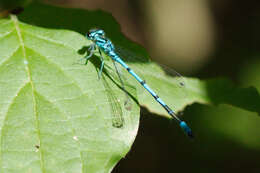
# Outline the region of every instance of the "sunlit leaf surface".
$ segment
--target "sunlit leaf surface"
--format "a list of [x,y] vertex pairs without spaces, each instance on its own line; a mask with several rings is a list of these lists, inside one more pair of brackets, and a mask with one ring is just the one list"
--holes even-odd
[[[7,19],[0,20],[0,127],[0,172],[68,172],[72,173],[91,172],[109,172],[120,159],[128,152],[137,132],[139,117],[139,107],[133,102],[131,112],[123,109],[124,127],[117,128],[112,125],[112,114],[109,100],[106,94],[106,88],[97,77],[96,67],[90,62],[87,66],[76,63],[83,56],[78,54],[78,50],[89,43],[83,36],[71,31],[46,29],[32,26],[19,21],[15,15]],[[124,94],[110,79],[103,75],[116,97],[120,98]]]

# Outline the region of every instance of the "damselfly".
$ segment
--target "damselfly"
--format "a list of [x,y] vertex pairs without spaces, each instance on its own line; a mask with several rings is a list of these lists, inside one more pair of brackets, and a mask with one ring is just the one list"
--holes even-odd
[[[193,137],[192,131],[186,123],[185,121],[181,120],[171,108],[150,88],[146,82],[133,71],[122,59],[119,54],[115,51],[115,47],[111,41],[107,38],[105,37],[105,33],[103,30],[99,29],[92,29],[94,30],[90,30],[85,37],[93,42],[93,44],[91,44],[89,48],[90,54],[85,57],[87,62],[89,58],[91,58],[93,54],[96,49],[98,50],[101,58],[101,64],[99,74],[99,78],[101,75],[102,71],[104,67],[104,59],[102,55],[102,52],[109,56],[113,61],[118,63],[125,69],[142,85],[145,90],[149,92],[160,105],[166,110],[169,115],[179,123],[179,125],[183,130],[189,137]],[[119,77],[120,79],[120,74]]]

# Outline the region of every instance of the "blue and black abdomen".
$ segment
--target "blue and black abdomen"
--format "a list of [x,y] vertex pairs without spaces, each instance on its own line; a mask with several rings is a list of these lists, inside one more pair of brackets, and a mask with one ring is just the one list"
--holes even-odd
[[115,61],[122,65],[144,88],[151,94],[154,98],[168,113],[170,115],[177,121],[178,121],[179,125],[183,130],[189,137],[193,137],[191,129],[190,129],[186,123],[178,118],[175,114],[173,110],[169,107],[164,102],[148,85],[145,81],[141,78],[122,60],[120,56],[115,53],[115,49],[113,44],[109,39],[105,38],[105,34],[103,30],[92,30],[94,31],[90,31],[87,35],[87,38],[93,41],[100,50],[101,48],[101,50]]

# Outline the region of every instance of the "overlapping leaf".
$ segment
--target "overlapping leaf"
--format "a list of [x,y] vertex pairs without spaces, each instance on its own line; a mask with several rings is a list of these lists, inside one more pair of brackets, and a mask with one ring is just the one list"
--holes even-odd
[[[101,28],[105,31],[107,35],[115,44],[127,49],[145,61],[126,61],[133,68],[141,63],[147,62],[148,56],[147,52],[141,47],[125,38],[121,32],[118,23],[113,19],[112,15],[101,11],[91,11],[80,9],[73,9],[56,7],[48,5],[44,5],[35,3],[29,6],[21,16],[21,20],[38,26],[54,28],[63,28],[76,31],[84,35],[90,28]],[[169,92],[175,88],[173,87],[168,90],[161,89],[159,94],[168,104],[172,106],[175,111],[179,111],[183,110],[185,106],[197,102],[204,104],[229,104],[235,106],[254,112],[260,113],[260,98],[259,94],[255,88],[239,88],[226,79],[219,79],[201,80],[194,78],[185,78],[186,85],[185,88],[186,96],[185,100],[178,92]],[[151,69],[149,72],[149,63],[145,63],[146,70],[142,72],[142,76],[145,78],[161,81],[160,82],[150,83],[151,86],[159,89],[174,83],[174,81],[159,68],[154,72],[154,64],[151,64]],[[139,96],[139,103],[146,106],[150,111],[158,113],[158,114],[167,116],[167,114],[153,99],[150,95],[141,93],[143,94]],[[160,77],[164,76],[162,80],[157,78]],[[150,75],[151,73],[157,74],[158,75]],[[128,59],[127,57],[122,58]]]
[[[120,128],[113,127],[112,122],[111,102],[106,92],[114,94],[113,98],[123,99],[126,94],[120,89],[120,85],[108,72],[103,75],[108,83],[105,85],[97,79],[98,57],[86,66],[76,64],[84,55],[80,53],[81,48],[90,44],[83,36],[90,28],[98,27],[104,29],[108,37],[117,44],[126,48],[147,60],[147,54],[144,49],[128,40],[121,33],[119,27],[110,14],[99,11],[92,11],[73,9],[68,9],[39,4],[31,4],[19,17],[13,16],[9,19],[0,19],[0,135],[0,172],[100,172],[110,172],[116,163],[128,152],[137,132],[139,112],[136,102],[137,98],[133,89],[128,90],[132,100],[132,111],[123,110],[124,126]],[[186,84],[185,89],[186,97],[182,98],[182,93],[171,86],[175,81],[172,77],[168,76],[156,65],[151,63],[125,60],[133,69],[137,69],[142,63],[142,76],[153,83],[149,83],[151,87],[159,89],[159,95],[176,111],[180,111],[186,106],[195,102],[206,104],[230,104],[251,111],[260,113],[260,97],[255,88],[238,88],[228,81],[223,79],[216,79],[203,81],[192,78],[185,78]],[[153,99],[149,94],[142,92],[138,100],[140,104],[144,105],[151,111],[163,115],[168,115]],[[130,78],[128,83],[134,86],[140,85],[125,71],[126,78]]]

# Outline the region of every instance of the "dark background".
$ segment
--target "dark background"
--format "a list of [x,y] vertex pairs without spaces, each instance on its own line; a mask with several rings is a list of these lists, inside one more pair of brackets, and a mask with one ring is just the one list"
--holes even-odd
[[[238,86],[243,87],[253,86],[260,90],[260,33],[260,2],[256,0],[247,1],[243,0],[146,0],[140,1],[136,0],[45,0],[46,2],[67,7],[73,7],[91,9],[100,9],[111,12],[121,26],[122,32],[130,39],[144,46],[154,60],[167,65],[187,76],[203,79],[222,77],[229,79]],[[219,173],[241,172],[252,173],[260,173],[260,118],[258,114],[227,105],[206,105],[194,104],[186,107],[182,117],[191,125],[196,137],[194,140],[189,140],[174,123],[157,115],[153,115],[143,108],[141,116],[140,128],[136,140],[126,158],[122,159],[112,173],[156,173],[161,172],[166,173],[170,172]]]
[[[260,2],[256,1],[232,0],[164,0],[160,1],[152,0],[141,1],[135,0],[75,0],[57,1],[49,0],[49,2],[69,7],[77,7],[91,9],[102,9],[112,13],[120,24],[123,32],[126,36],[142,45],[147,49],[154,60],[172,67],[186,76],[197,77],[201,79],[220,77],[228,78],[241,87],[253,86],[260,89],[260,57]],[[188,139],[175,124],[166,119],[159,116],[153,115],[143,108],[142,112],[139,132],[131,150],[125,158],[121,160],[112,173],[137,173],[180,172],[209,173],[219,172],[226,173],[235,172],[260,173],[260,118],[257,114],[227,105],[208,106],[198,104],[194,104],[185,108],[184,117],[190,124],[197,137],[192,141]]]

